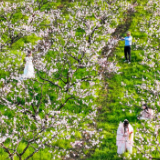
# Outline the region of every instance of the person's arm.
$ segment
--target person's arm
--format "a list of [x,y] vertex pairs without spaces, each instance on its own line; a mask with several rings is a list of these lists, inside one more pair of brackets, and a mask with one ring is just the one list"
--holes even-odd
[[149,110],[143,110],[148,114],[150,114]]
[[130,37],[125,37],[125,40],[131,41],[132,39],[131,35]]
[[123,135],[121,126],[119,126],[117,131],[117,135],[123,136],[124,134]]
[[129,139],[131,143],[132,144],[133,144],[133,140],[134,136],[133,130],[132,133],[131,131],[129,135]]
[[124,38],[119,39],[123,41],[126,39]]

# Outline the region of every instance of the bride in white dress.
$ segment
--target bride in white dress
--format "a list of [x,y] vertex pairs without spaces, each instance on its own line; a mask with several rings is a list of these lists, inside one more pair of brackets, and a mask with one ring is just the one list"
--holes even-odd
[[22,75],[22,79],[32,78],[36,78],[35,77],[34,69],[32,61],[33,59],[31,51],[28,51],[28,53],[25,58],[26,62],[24,70],[24,74]]
[[117,136],[116,140],[117,140],[116,144],[118,148],[117,149],[117,153],[119,154],[123,154],[127,149],[131,155],[132,151],[133,141],[133,127],[130,125],[128,120],[126,118],[122,124],[122,121],[119,125],[117,132]]

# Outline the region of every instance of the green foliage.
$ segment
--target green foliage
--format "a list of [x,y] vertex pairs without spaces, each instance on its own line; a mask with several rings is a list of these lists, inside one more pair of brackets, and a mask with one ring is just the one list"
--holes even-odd
[[83,35],[84,33],[85,35],[85,30],[81,28],[77,28],[76,31],[76,36],[78,37],[82,37]]

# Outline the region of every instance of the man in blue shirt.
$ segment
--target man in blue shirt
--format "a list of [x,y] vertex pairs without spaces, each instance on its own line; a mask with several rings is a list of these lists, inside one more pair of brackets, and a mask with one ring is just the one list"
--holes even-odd
[[[125,40],[125,46],[124,48],[125,60],[126,58],[125,62],[129,61],[130,64],[131,60],[131,49],[132,39],[131,34],[128,30],[127,35],[127,37],[121,39],[121,40]],[[130,58],[127,58],[127,54],[128,56]]]

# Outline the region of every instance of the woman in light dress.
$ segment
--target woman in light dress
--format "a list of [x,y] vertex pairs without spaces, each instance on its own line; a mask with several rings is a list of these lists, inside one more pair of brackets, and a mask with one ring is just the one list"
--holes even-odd
[[131,153],[132,153],[133,137],[133,127],[130,125],[128,120],[126,118],[123,123],[121,122],[120,122],[117,132],[116,144],[118,148],[117,151],[118,154],[122,154],[128,150],[130,154]]
[[32,61],[33,59],[31,51],[28,51],[28,53],[25,58],[26,62],[24,70],[24,74],[22,75],[22,79],[33,78],[35,77],[34,69]]
[[153,119],[154,117],[154,113],[152,109],[148,108],[146,104],[145,105],[144,103],[142,107],[143,111],[141,111],[139,117],[138,115],[138,119],[147,119],[145,120],[149,119]]

